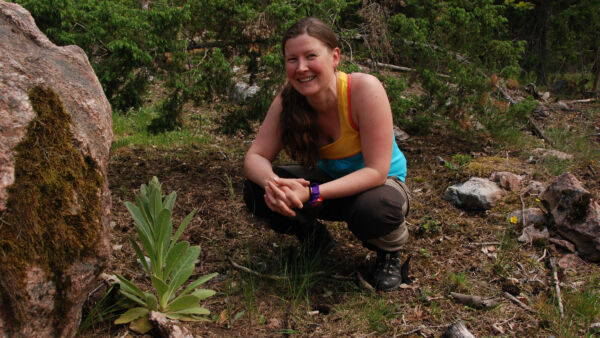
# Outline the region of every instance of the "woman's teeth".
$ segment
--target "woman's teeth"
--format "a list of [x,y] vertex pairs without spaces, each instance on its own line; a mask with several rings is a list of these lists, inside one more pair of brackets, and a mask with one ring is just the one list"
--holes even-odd
[[298,79],[299,82],[307,82],[312,80],[316,77],[313,76],[311,77],[302,79]]

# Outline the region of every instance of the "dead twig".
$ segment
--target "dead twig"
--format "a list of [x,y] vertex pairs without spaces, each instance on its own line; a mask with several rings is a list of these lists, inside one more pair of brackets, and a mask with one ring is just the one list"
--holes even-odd
[[501,326],[511,321],[516,317],[516,313],[515,313],[512,318],[510,318],[502,322],[492,324],[492,328],[499,334],[503,335],[505,333],[503,328]]
[[473,295],[468,295],[452,292],[449,294],[458,302],[470,306],[477,308],[490,308],[494,307],[498,305],[497,301],[493,299],[485,299],[479,296]]
[[537,314],[537,312],[529,307],[529,306],[525,304],[509,293],[508,292],[504,292],[503,295],[517,305],[530,312],[534,314]]
[[270,279],[275,280],[287,280],[290,279],[286,276],[269,275],[260,273],[256,271],[250,269],[237,263],[230,257],[227,258],[229,262],[233,267],[237,269],[256,276],[258,277]]
[[538,263],[542,261],[545,257],[547,252],[546,247],[543,252],[543,255],[538,259],[537,260]]
[[357,271],[356,273],[356,277],[358,281],[359,285],[371,292],[374,293],[376,291],[374,287],[364,279],[361,273]]
[[446,328],[450,326],[450,325],[427,326],[425,326],[421,325],[416,328],[410,331],[404,332],[399,333],[394,336],[393,337],[393,338],[397,338],[397,337],[410,335],[424,330],[431,329],[437,329]]
[[522,219],[522,223],[524,229],[527,225],[526,224],[525,205],[525,204],[523,200],[523,193],[521,194],[519,194],[520,201],[522,206],[522,215],[521,213]]
[[539,137],[545,140],[550,146],[555,147],[554,144],[554,142],[545,135],[533,120],[530,116],[528,119],[528,121],[534,133],[535,134]]
[[568,103],[588,103],[596,101],[596,99],[594,98],[590,98],[586,99],[583,99],[567,101],[563,101],[563,102]]
[[500,242],[479,242],[477,243],[469,243],[465,245],[468,246],[480,246],[495,245],[499,245],[502,243]]
[[561,292],[560,287],[557,270],[555,262],[556,258],[552,256],[549,259],[550,265],[552,269],[553,277],[555,288],[556,295],[558,302],[559,310],[561,318],[564,318],[564,310],[561,297]]

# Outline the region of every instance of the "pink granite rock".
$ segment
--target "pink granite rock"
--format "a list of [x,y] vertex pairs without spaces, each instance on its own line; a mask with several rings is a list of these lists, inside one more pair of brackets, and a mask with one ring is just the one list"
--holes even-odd
[[554,224],[558,233],[575,244],[576,249],[581,256],[592,261],[600,261],[600,205],[592,199],[590,192],[584,188],[579,180],[572,173],[564,173],[556,178],[546,189],[540,196],[545,206],[550,213]]
[[[109,256],[108,229],[110,218],[110,195],[106,178],[112,132],[111,109],[100,84],[84,52],[77,46],[57,47],[39,30],[30,14],[21,5],[0,1],[0,216],[6,218],[30,214],[36,217],[0,227],[0,240],[14,238],[16,232],[25,234],[21,239],[0,245],[0,256],[5,257],[0,268],[0,336],[48,337],[52,336],[71,337],[75,335],[81,318],[81,306],[94,283],[90,283],[106,265]],[[62,114],[68,141],[61,144],[68,146],[74,168],[63,167],[54,143],[36,144],[29,148],[20,147],[30,135],[36,135],[36,125],[44,129],[47,135],[37,139],[44,143],[52,133],[54,126],[42,126],[41,119],[39,111],[44,104],[49,104],[49,111]],[[35,175],[36,170],[59,172],[61,178],[52,177],[52,185],[18,190],[20,177]],[[52,208],[40,209],[43,205],[65,200],[68,205],[56,205],[58,218],[45,217],[56,210]],[[61,200],[51,188],[60,186],[60,180],[64,181],[68,196]],[[32,155],[41,149],[48,156],[47,161],[39,161]],[[15,191],[37,192],[20,198],[11,197]],[[34,105],[31,92],[42,93],[43,99]],[[45,218],[64,226],[60,228],[52,224],[36,224]],[[86,177],[86,191],[80,190],[80,181],[81,177]],[[72,172],[83,174],[80,178],[67,177]],[[26,171],[28,161],[35,166],[35,170]],[[49,238],[69,238],[64,241],[54,241]],[[80,220],[90,220],[88,225]],[[67,247],[62,257],[61,250]]]
[[519,191],[523,177],[510,172],[495,172],[491,174],[490,180],[498,184],[502,188],[506,190],[513,191]]

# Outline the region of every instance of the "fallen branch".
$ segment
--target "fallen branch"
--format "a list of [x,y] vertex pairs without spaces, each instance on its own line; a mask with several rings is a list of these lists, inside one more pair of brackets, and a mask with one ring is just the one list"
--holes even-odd
[[590,98],[586,99],[583,99],[567,101],[563,101],[563,102],[570,103],[587,103],[596,101],[596,99],[594,98]]
[[[389,64],[379,62],[375,62],[371,60],[367,60],[367,63],[372,66],[388,69],[396,71],[405,72],[414,72],[417,70],[412,68],[400,66]],[[445,74],[437,73],[436,74],[437,76],[445,78],[450,78],[450,76]]]
[[528,121],[533,131],[537,136],[543,139],[550,145],[555,148],[554,143],[554,142],[545,135],[533,120],[530,116],[528,119]]
[[290,279],[286,276],[269,275],[260,273],[256,271],[250,269],[244,266],[237,264],[231,257],[227,257],[229,262],[233,267],[237,269],[256,276],[258,277],[270,279],[275,280],[287,280]]
[[403,332],[397,334],[392,338],[397,338],[397,337],[410,335],[424,330],[431,329],[435,329],[446,328],[450,326],[450,325],[427,326],[421,325],[411,331]]
[[374,293],[376,291],[374,287],[364,279],[361,273],[357,271],[356,273],[356,277],[358,281],[359,285],[371,292]]
[[494,307],[498,305],[497,301],[493,299],[485,299],[479,296],[473,295],[468,295],[452,292],[449,294],[458,302],[470,306],[477,308],[490,308]]
[[479,242],[477,243],[469,243],[465,245],[468,246],[482,246],[495,245],[499,245],[502,243],[500,242]]
[[564,318],[564,310],[561,297],[561,292],[560,287],[557,270],[555,262],[555,257],[550,257],[549,260],[552,270],[554,283],[555,285],[556,296],[558,301],[559,309],[560,314],[561,318]]
[[500,86],[496,86],[496,89],[501,93],[504,98],[505,99],[512,105],[516,104],[516,103],[512,97],[506,93],[502,87]]
[[534,314],[537,314],[537,312],[529,307],[529,306],[525,304],[509,293],[508,292],[504,292],[503,295],[517,305],[530,312]]

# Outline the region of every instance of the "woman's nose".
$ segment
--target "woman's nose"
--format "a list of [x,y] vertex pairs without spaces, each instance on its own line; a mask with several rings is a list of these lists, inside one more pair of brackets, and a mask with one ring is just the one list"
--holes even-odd
[[300,59],[299,58],[298,64],[297,71],[304,71],[308,69],[306,60]]

